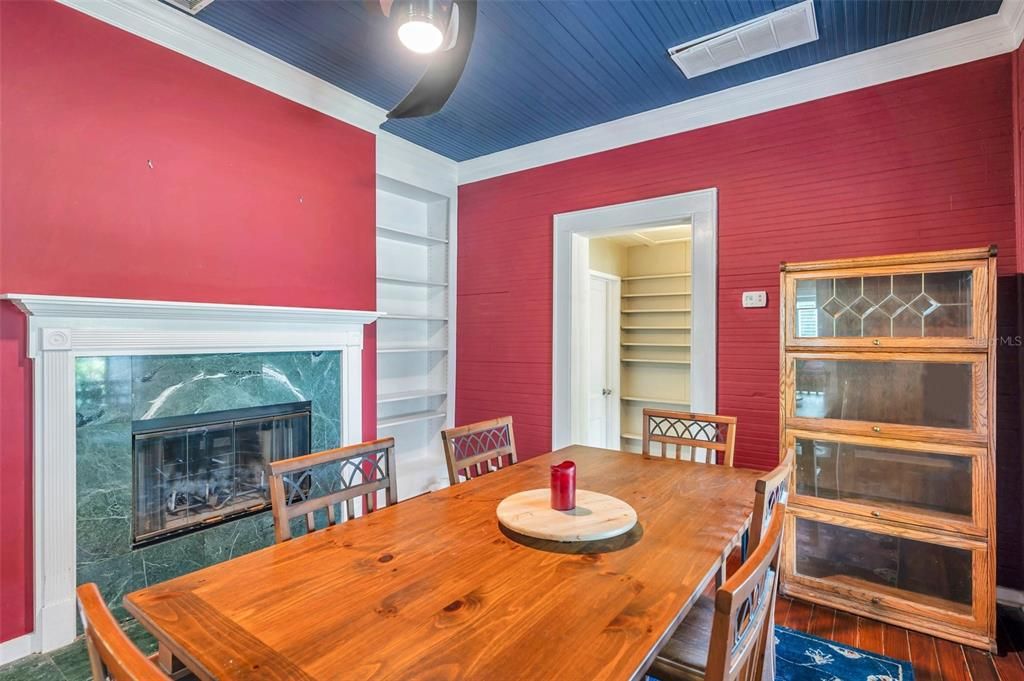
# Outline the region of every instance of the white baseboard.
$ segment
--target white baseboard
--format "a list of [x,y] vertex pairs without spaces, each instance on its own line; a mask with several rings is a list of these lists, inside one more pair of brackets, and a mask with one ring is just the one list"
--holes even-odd
[[1024,591],[1017,590],[1004,587],[997,587],[997,603],[1017,607],[1024,608]]
[[33,635],[31,633],[0,643],[0,666],[13,662],[29,655],[34,652],[34,646]]

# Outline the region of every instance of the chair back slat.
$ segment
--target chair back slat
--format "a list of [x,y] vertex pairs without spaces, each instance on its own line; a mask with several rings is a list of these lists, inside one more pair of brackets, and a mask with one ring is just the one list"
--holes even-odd
[[268,465],[276,542],[292,539],[291,520],[304,516],[307,533],[315,531],[317,526],[316,513],[323,511],[328,527],[356,516],[356,500],[361,498],[366,513],[379,509],[378,495],[383,493],[385,507],[397,502],[394,438],[384,438],[373,441],[273,462]]
[[652,442],[660,445],[659,455],[663,458],[672,458],[679,460],[698,461],[701,451],[707,463],[720,463],[731,467],[733,463],[736,425],[737,421],[735,417],[644,408],[643,415],[642,451],[645,457],[652,457]]
[[756,481],[755,486],[755,501],[750,530],[750,536],[749,549],[752,550],[758,546],[763,535],[767,530],[775,506],[780,503],[788,504],[790,480],[795,460],[795,452],[794,448],[789,448],[780,464],[770,472]]
[[450,483],[455,486],[462,479],[471,479],[516,463],[518,459],[511,415],[501,418],[443,430],[442,437]]
[[139,650],[121,629],[104,602],[98,588],[95,583],[87,583],[79,586],[76,591],[83,625],[93,681],[169,681],[170,677],[162,672],[156,664]]
[[771,521],[761,543],[752,553],[749,558],[717,592],[705,681],[761,681],[764,669],[764,655],[769,646],[773,619],[770,615],[774,609],[778,585],[779,558],[783,532],[785,503],[777,503],[771,516]]

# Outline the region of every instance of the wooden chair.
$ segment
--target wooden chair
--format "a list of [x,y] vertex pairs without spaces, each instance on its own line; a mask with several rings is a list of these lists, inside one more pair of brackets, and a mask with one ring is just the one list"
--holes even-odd
[[171,677],[162,672],[155,662],[155,657],[147,657],[138,649],[121,629],[107,607],[95,583],[86,583],[76,588],[93,681],[168,681]]
[[733,467],[736,425],[738,420],[734,417],[644,408],[643,413],[642,452],[644,457],[651,457],[651,442],[661,443],[661,458],[669,458],[668,445],[674,445],[674,459],[696,461],[698,450],[706,450],[708,463],[719,463],[719,452],[721,452],[724,465]]
[[794,448],[789,448],[781,463],[773,470],[755,482],[755,501],[749,536],[748,550],[752,550],[757,547],[770,522],[775,505],[779,503],[788,504],[789,482],[795,460],[795,452]]
[[[378,508],[378,492],[384,491],[384,507],[397,503],[394,438],[385,438],[359,444],[269,463],[270,487],[275,529],[275,538],[278,543],[292,539],[290,520],[305,515],[307,532],[316,530],[316,512],[326,510],[327,525],[334,525],[341,521],[355,517],[355,500],[362,496],[364,500],[364,512],[372,512]],[[343,503],[345,507],[344,518],[334,507]]]
[[764,654],[773,638],[771,613],[774,609],[778,584],[779,558],[783,532],[785,503],[776,503],[769,526],[760,545],[753,551],[749,559],[715,594],[714,602],[707,596],[700,597],[653,663],[649,672],[661,681],[760,681],[764,677]]
[[515,464],[518,460],[511,416],[443,430],[441,434],[444,448],[450,484],[455,485],[461,481],[500,469],[507,465]]

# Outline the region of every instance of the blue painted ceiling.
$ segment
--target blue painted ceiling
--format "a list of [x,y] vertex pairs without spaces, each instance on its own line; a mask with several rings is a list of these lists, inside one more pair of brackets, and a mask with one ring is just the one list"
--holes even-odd
[[[814,0],[820,40],[688,81],[667,56],[666,49],[793,4],[792,0],[480,0],[477,32],[466,72],[444,110],[428,118],[387,121],[383,129],[455,160],[465,160],[667,105],[997,13],[1001,0]],[[417,56],[401,46],[384,16],[369,12],[359,0],[216,0],[196,16],[200,20],[387,110],[399,102],[422,74],[430,57]]]

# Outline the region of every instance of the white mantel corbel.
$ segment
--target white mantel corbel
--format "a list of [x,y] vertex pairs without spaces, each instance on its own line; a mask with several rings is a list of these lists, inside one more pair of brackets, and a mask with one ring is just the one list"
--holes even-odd
[[342,356],[341,405],[342,440],[345,445],[362,440],[362,363],[363,327],[383,314],[373,311],[92,298],[5,293],[0,298],[9,300],[27,315],[27,355],[33,359],[34,595],[35,625],[31,640],[31,652],[46,652],[70,643],[76,635],[76,459],[75,358],[82,356],[102,356],[339,350]]

